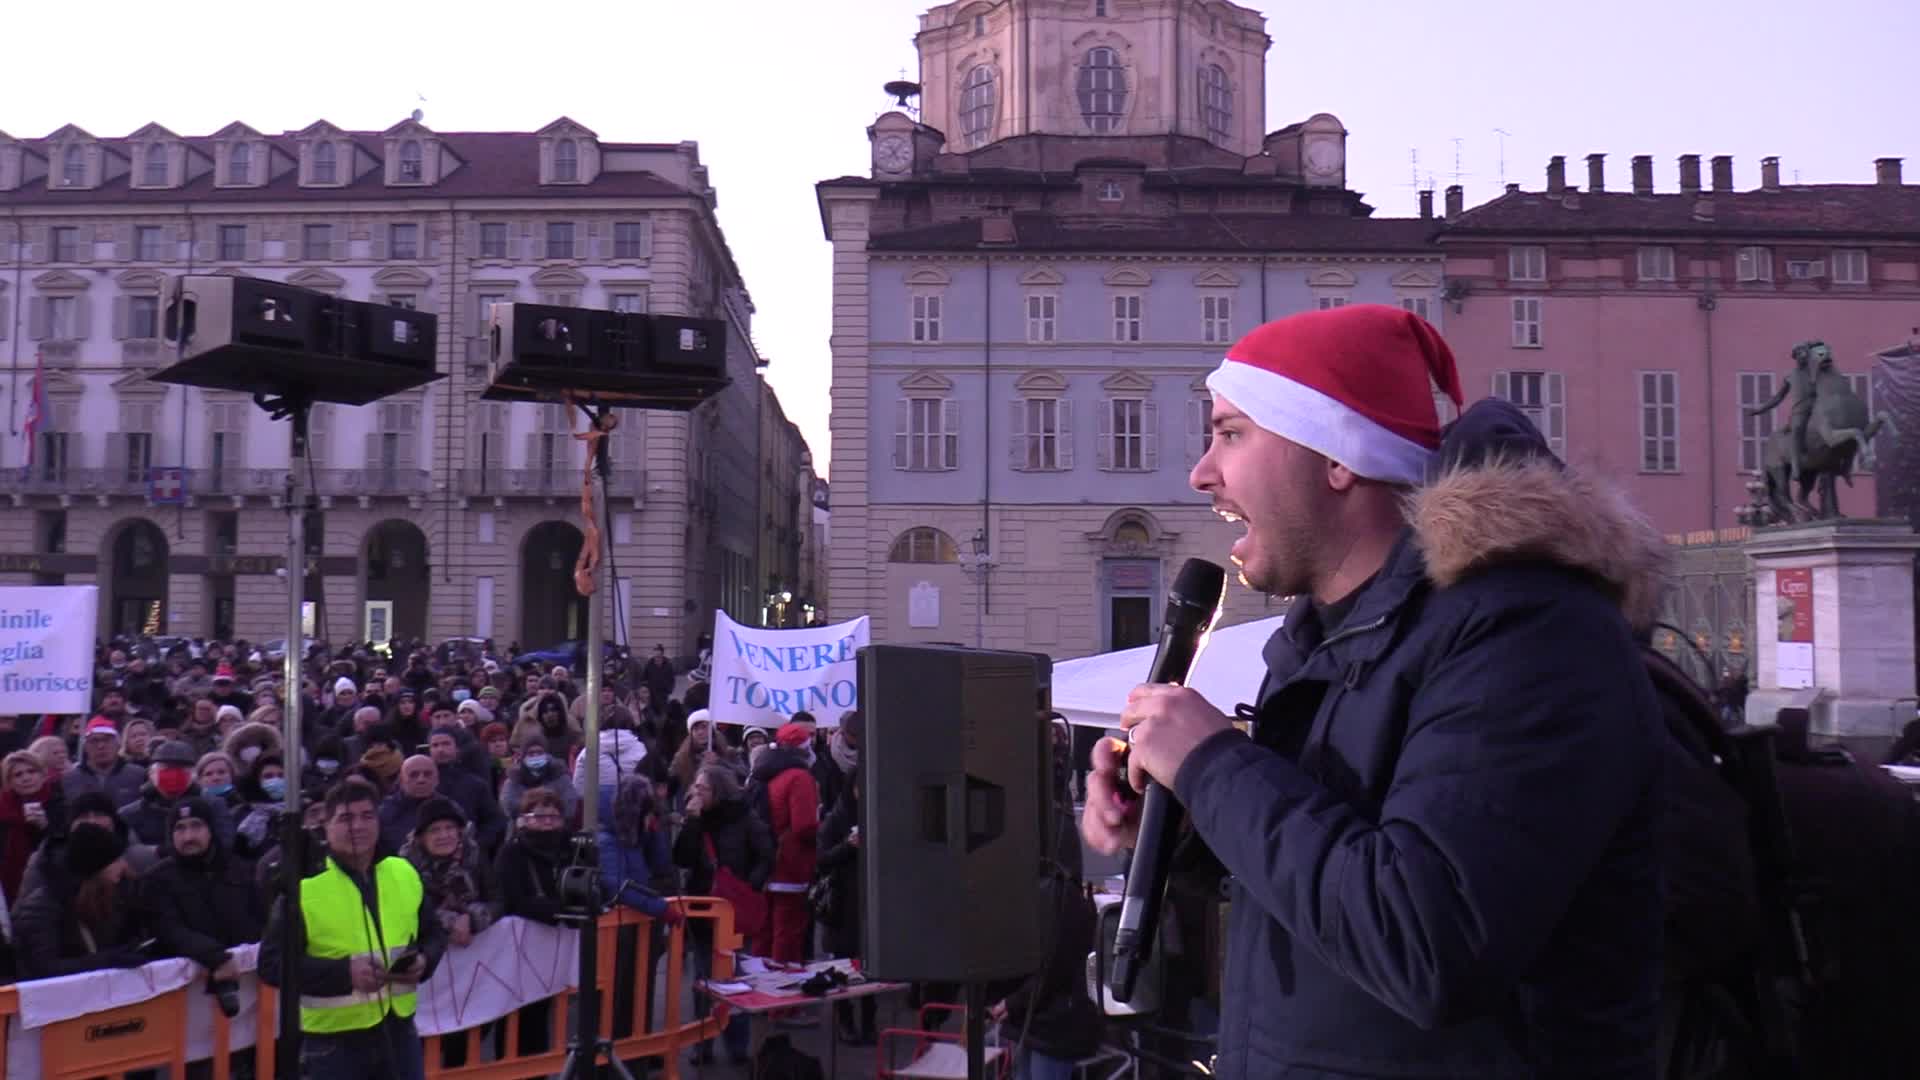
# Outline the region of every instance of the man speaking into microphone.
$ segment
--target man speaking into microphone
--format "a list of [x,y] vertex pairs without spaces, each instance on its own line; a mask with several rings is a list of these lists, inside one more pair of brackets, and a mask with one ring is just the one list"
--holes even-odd
[[1152,778],[1170,789],[1232,889],[1215,1075],[1226,1077],[1653,1078],[1662,912],[1654,843],[1661,717],[1631,627],[1658,597],[1660,538],[1621,502],[1561,466],[1526,417],[1505,403],[1481,402],[1442,435],[1433,387],[1460,404],[1460,382],[1450,350],[1428,323],[1397,308],[1361,305],[1284,317],[1245,336],[1210,377],[1213,440],[1190,477],[1221,514],[1246,528],[1230,553],[1248,587],[1296,600],[1264,652],[1268,670],[1248,735],[1194,691],[1165,684],[1135,688],[1122,717],[1131,746],[1108,739],[1096,749],[1082,829],[1090,846],[1109,853],[1135,844],[1139,803],[1121,795]]

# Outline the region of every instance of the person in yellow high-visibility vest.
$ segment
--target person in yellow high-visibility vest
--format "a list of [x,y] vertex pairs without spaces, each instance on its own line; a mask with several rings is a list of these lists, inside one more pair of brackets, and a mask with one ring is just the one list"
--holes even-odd
[[[371,1077],[417,1080],[425,1075],[422,1046],[413,1021],[418,983],[430,975],[446,946],[446,934],[427,900],[420,877],[408,861],[395,856],[377,857],[379,793],[364,781],[353,777],[332,788],[325,800],[326,859],[322,868],[301,881],[296,910],[304,928],[305,952],[298,965],[302,1073],[311,1080],[366,1080]],[[260,976],[273,985],[280,983],[282,920],[290,917],[285,896],[275,900],[259,956]]]

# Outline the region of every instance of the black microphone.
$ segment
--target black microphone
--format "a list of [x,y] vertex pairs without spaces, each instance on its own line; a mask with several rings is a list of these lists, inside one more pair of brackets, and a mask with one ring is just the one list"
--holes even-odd
[[[1127,874],[1124,899],[1114,942],[1110,989],[1116,1001],[1131,1002],[1139,972],[1152,952],[1162,901],[1184,811],[1169,790],[1150,778],[1143,796],[1139,836]],[[1199,558],[1186,561],[1169,592],[1161,640],[1147,678],[1148,683],[1184,683],[1203,639],[1217,614],[1225,585],[1225,570],[1219,565]]]

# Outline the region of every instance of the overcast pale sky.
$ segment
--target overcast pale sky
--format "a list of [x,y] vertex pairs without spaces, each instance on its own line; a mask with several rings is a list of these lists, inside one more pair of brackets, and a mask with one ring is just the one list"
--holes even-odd
[[[755,338],[771,363],[769,378],[826,467],[830,260],[812,194],[816,179],[867,171],[866,125],[889,105],[880,84],[917,67],[911,39],[926,4],[913,0],[546,1],[497,9],[433,0],[351,0],[275,6],[207,0],[191,4],[10,2],[0,12],[9,48],[0,72],[0,131],[37,138],[71,121],[101,136],[122,136],[153,120],[183,134],[206,134],[236,119],[273,133],[324,118],[351,129],[384,129],[418,106],[437,130],[532,130],[565,113],[613,141],[697,141],[720,195],[719,216],[757,307]],[[1597,4],[1543,5],[1534,0],[1352,0],[1339,4],[1259,2],[1269,29],[1268,129],[1326,110],[1349,128],[1349,183],[1385,216],[1414,213],[1412,150],[1422,175],[1444,189],[1459,168],[1470,205],[1499,192],[1503,128],[1506,177],[1539,189],[1547,156],[1568,155],[1570,179],[1584,183],[1584,154],[1608,152],[1610,187],[1626,187],[1629,156],[1654,154],[1658,189],[1673,190],[1679,153],[1735,154],[1738,185],[1757,186],[1759,157],[1780,154],[1785,182],[1870,182],[1874,157],[1907,156],[1909,183],[1920,180],[1920,86],[1912,58],[1920,39],[1920,0],[1611,0]]]

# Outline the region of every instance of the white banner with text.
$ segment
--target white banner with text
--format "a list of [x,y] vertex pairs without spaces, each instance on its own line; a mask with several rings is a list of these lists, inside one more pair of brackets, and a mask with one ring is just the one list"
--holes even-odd
[[710,709],[717,722],[755,726],[778,726],[800,710],[812,714],[821,727],[837,727],[841,714],[856,707],[857,700],[856,651],[869,644],[870,622],[866,616],[834,625],[797,629],[760,628],[735,623],[723,613],[716,613],[712,666]]
[[19,715],[87,713],[91,708],[98,591],[96,586],[0,586],[0,713]]

